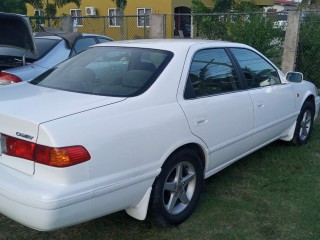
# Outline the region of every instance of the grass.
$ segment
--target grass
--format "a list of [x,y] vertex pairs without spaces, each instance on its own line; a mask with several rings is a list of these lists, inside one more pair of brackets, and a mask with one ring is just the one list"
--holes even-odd
[[219,239],[227,240],[242,239],[282,239],[288,239],[292,240],[299,239],[320,239],[320,120],[316,121],[311,141],[306,145],[297,147],[285,142],[278,141],[256,152],[241,160],[214,176],[206,180],[204,192],[195,212],[187,221],[175,228],[163,228],[147,221],[138,221],[128,216],[123,212],[115,213],[86,223],[53,232],[38,232],[21,225],[0,214],[0,240],[7,239],[100,239]]

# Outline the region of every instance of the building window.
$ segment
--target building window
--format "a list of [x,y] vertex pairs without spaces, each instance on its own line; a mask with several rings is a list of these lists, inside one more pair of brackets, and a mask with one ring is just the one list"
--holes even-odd
[[74,25],[79,26],[83,26],[82,11],[81,9],[70,9],[70,15],[73,17],[74,21]]
[[145,27],[143,26],[149,27],[150,25],[150,15],[152,12],[151,8],[138,8],[137,11],[138,18],[137,19],[137,26],[140,27]]
[[44,18],[45,14],[45,11],[42,9],[35,9],[34,12],[34,16],[36,17],[36,21],[37,25],[43,25],[45,22]]
[[38,17],[44,17],[45,13],[46,12],[42,9],[35,9],[34,11],[34,15]]
[[108,9],[109,22],[109,26],[115,27],[119,27],[121,24],[121,18],[119,17],[120,15],[120,9],[118,8],[112,8]]

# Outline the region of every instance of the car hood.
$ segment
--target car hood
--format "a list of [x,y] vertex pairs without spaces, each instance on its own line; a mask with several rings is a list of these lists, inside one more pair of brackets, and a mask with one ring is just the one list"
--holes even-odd
[[0,12],[0,37],[1,35],[0,42],[0,56],[2,47],[6,49],[10,48],[23,50],[25,51],[21,51],[21,57],[28,51],[36,54],[36,48],[31,27],[29,19],[27,16],[17,14],[7,13]]
[[126,98],[100,96],[84,94],[52,89],[38,86],[25,82],[21,83],[8,85],[0,88],[0,132],[6,134],[15,136],[16,132],[22,131],[36,136],[38,130],[39,124],[68,116],[118,102],[122,101]]

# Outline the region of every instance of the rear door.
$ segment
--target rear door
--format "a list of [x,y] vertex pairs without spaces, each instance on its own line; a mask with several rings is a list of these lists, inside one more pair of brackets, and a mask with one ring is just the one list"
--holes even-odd
[[196,51],[191,48],[190,53],[187,59],[188,64],[185,75],[188,79],[184,94],[184,98],[179,100],[179,102],[187,118],[191,130],[193,134],[199,137],[207,144],[211,158],[211,163],[208,170],[212,170],[212,173],[222,168],[248,151],[250,147],[253,130],[253,108],[250,96],[248,92],[243,90],[233,64],[224,48],[213,48]]

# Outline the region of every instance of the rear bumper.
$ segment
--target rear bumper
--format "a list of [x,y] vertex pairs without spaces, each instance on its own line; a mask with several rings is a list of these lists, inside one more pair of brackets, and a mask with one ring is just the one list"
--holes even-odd
[[73,186],[67,185],[53,185],[47,182],[41,181],[33,176],[30,176],[0,164],[0,174],[1,178],[0,185],[0,212],[18,222],[31,228],[43,231],[48,231],[72,225],[92,219],[92,211],[93,191],[83,191],[85,187],[80,191],[76,192]]
[[90,205],[92,206],[91,200],[81,202],[61,208],[51,210],[28,206],[16,201],[7,198],[1,194],[0,199],[1,204],[0,209],[1,213],[18,222],[24,225],[37,230],[42,231],[49,231],[69,226],[92,219]]
[[118,211],[134,207],[139,203],[147,191],[152,185],[155,178],[159,173],[161,169],[157,169],[125,180],[104,184],[103,187],[94,187],[93,180],[69,184],[54,183],[18,171],[0,163],[0,174],[1,178],[0,185],[0,213],[3,214],[16,221],[31,228],[42,231],[49,231],[70,226],[112,213]]

